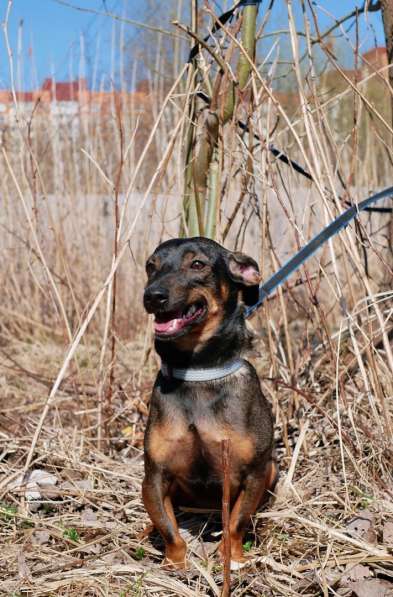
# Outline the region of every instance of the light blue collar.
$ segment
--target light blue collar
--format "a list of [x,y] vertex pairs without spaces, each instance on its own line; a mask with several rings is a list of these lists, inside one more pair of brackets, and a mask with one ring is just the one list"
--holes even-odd
[[206,368],[201,369],[191,368],[193,369],[172,368],[163,362],[161,366],[161,372],[164,377],[169,378],[174,378],[180,380],[194,382],[202,382],[220,379],[238,371],[244,364],[243,360],[239,358],[224,364],[220,367]]

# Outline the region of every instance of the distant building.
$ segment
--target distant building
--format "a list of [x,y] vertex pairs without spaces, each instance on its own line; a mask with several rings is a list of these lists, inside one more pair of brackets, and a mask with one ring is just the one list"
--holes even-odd
[[[15,98],[10,90],[0,90],[0,123],[13,124],[18,109],[26,118],[34,114],[39,115],[47,115],[63,124],[67,123],[77,116],[87,116],[95,114],[106,114],[118,112],[118,110],[127,111],[133,110],[138,114],[144,113],[148,108],[150,101],[150,93],[141,90],[131,93],[120,91],[89,91],[87,81],[83,78],[68,82],[56,81],[52,78],[46,78],[40,89],[24,92],[15,92]],[[17,104],[16,111],[15,100]]]
[[89,93],[86,79],[84,78],[69,82],[58,82],[51,78],[46,78],[41,88],[41,91],[50,93],[49,94],[50,101],[67,102],[71,102],[75,101],[78,102],[82,101],[87,97]]
[[[362,55],[363,65],[363,70],[370,74],[378,70],[382,69],[388,65],[387,51],[385,47],[377,47],[370,50]],[[385,68],[382,72],[383,77],[388,80],[388,69]]]
[[[125,113],[132,113],[141,117],[151,113],[151,104],[152,92],[150,83],[146,80],[139,82],[135,92],[114,91],[89,91],[86,78],[81,78],[71,81],[57,81],[52,78],[46,78],[40,89],[22,92],[16,92],[14,98],[11,90],[0,90],[0,125],[11,124],[15,122],[16,114],[15,99],[20,113],[26,118],[36,115],[47,115],[64,125],[70,123],[74,126],[79,126],[79,116],[87,117],[95,115],[116,116],[120,110]],[[386,48],[382,47],[376,47],[364,53],[361,57],[361,62],[358,70],[348,70],[342,69],[342,74],[335,69],[327,71],[321,75],[318,85],[319,92],[328,96],[339,93],[348,86],[348,80],[352,82],[359,81],[377,70],[382,69],[388,64]],[[298,92],[286,92],[274,91],[274,97],[289,114],[297,110],[299,103]],[[261,110],[267,111],[267,102],[261,102]],[[388,78],[388,70],[384,69],[382,73],[383,77]],[[340,110],[339,104],[335,109]]]

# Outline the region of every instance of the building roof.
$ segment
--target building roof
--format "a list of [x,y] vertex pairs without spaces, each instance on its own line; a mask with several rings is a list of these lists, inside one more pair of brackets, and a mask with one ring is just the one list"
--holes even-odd
[[51,78],[46,78],[41,88],[42,91],[46,91],[50,93],[51,100],[55,99],[58,101],[78,101],[80,92],[86,92],[88,88],[86,79],[83,78],[68,82],[59,82],[55,81]]
[[379,67],[386,66],[388,62],[387,56],[387,52],[386,47],[376,47],[362,54],[363,61],[375,67]]
[[[16,92],[17,100],[22,103],[37,103],[48,108],[53,101],[64,102],[76,102],[82,107],[89,110],[90,105],[94,111],[108,112],[115,106],[132,106],[135,110],[145,111],[151,100],[151,88],[148,80],[140,80],[134,92],[116,91],[89,91],[86,78],[80,78],[70,81],[57,81],[51,77],[47,77],[40,88],[32,91],[26,91]],[[344,77],[340,76],[337,70],[328,71],[323,74],[324,83],[336,87],[345,84],[346,77],[352,81],[363,78],[370,69],[377,70],[387,65],[387,52],[385,47],[376,47],[362,54],[362,62],[358,71],[342,69]],[[297,107],[297,93],[274,91],[274,98],[286,107]],[[0,93],[0,102],[3,107],[12,106],[13,98],[10,90],[2,89]]]

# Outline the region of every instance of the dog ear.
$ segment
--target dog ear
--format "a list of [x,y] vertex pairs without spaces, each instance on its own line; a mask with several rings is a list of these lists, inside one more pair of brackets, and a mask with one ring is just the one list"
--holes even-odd
[[261,277],[258,265],[252,258],[240,252],[231,252],[227,258],[227,266],[229,275],[232,280],[238,284],[241,285],[243,300],[246,305],[251,306],[257,302],[259,297],[259,285],[261,281]]

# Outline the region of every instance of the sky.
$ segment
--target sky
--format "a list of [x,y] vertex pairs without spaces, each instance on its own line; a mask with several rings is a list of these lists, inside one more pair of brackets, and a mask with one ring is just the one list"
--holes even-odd
[[[98,87],[103,80],[107,86],[111,81],[118,82],[122,48],[126,42],[138,40],[141,30],[133,25],[121,23],[106,16],[91,13],[87,11],[109,12],[141,21],[155,23],[169,30],[172,16],[164,12],[169,1],[139,0],[13,0],[8,21],[9,40],[13,57],[16,88],[31,89],[41,85],[45,77],[53,76],[58,80],[68,80],[86,75],[90,85]],[[367,22],[361,17],[359,35],[362,45],[360,50],[365,51],[377,45],[385,45],[380,13],[369,13]],[[337,18],[353,9],[356,3],[351,0],[321,0],[313,3],[319,16],[322,29],[333,22],[328,13]],[[3,34],[1,31],[0,48],[0,88],[8,88],[10,80],[9,62]],[[286,24],[286,0],[275,0],[270,29],[282,29]],[[213,1],[213,6],[218,14],[233,3]],[[0,4],[0,20],[5,22],[7,2],[3,0]],[[300,26],[301,18],[299,0],[293,0],[294,9]],[[260,11],[262,15],[269,0],[262,0]],[[355,38],[355,26],[348,33],[350,40]],[[358,0],[357,5],[363,5],[362,1]],[[84,9],[77,10],[69,5]],[[352,58],[348,52],[348,62]]]

